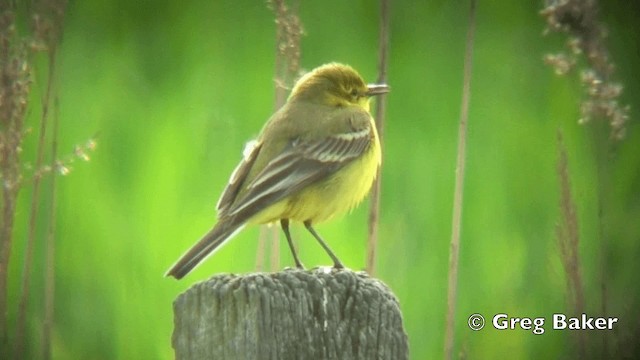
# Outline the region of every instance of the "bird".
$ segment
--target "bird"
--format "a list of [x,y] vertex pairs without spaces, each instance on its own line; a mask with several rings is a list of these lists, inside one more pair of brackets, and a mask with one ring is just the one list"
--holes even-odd
[[294,248],[289,228],[291,222],[301,222],[331,258],[335,269],[345,267],[312,226],[347,212],[359,204],[370,191],[381,163],[381,147],[374,119],[370,113],[370,97],[385,94],[391,89],[385,84],[367,84],[357,71],[348,65],[333,62],[319,66],[301,77],[294,86],[285,104],[270,117],[255,140],[247,144],[241,161],[233,172],[217,203],[217,223],[167,271],[166,275],[181,279],[206,258],[247,225],[263,224],[279,222],[287,240],[297,269],[304,268]]

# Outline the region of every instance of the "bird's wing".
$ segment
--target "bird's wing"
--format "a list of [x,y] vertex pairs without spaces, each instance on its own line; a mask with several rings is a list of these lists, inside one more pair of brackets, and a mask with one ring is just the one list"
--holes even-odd
[[231,175],[227,185],[218,201],[216,207],[220,217],[225,216],[231,205],[234,201],[255,161],[262,145],[259,141],[252,141],[247,144],[243,152],[243,159],[234,170]]
[[270,205],[284,198],[289,195],[293,194],[318,181],[323,180],[360,156],[370,147],[373,140],[373,134],[370,125],[356,129],[351,129],[342,133],[332,134],[323,138],[306,141],[295,139],[284,148],[283,152],[270,161],[254,179],[247,186],[247,191],[228,208],[228,215],[246,219]]

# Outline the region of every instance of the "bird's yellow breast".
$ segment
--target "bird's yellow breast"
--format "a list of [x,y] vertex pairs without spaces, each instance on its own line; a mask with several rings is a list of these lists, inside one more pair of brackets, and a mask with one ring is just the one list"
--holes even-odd
[[347,212],[359,204],[365,197],[371,188],[381,162],[381,153],[379,139],[373,119],[371,119],[372,139],[371,144],[361,157],[357,159],[326,179],[310,186],[297,193],[277,202],[263,210],[251,219],[250,223],[267,223],[283,219],[303,222],[309,220],[313,223],[318,223]]

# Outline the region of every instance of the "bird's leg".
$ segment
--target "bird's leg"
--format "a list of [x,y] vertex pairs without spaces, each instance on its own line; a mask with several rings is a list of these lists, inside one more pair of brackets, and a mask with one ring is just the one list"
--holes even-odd
[[303,265],[300,261],[298,257],[290,234],[289,227],[289,220],[287,219],[281,219],[280,223],[283,231],[284,232],[294,259],[295,264],[298,269],[304,269]]
[[310,220],[308,220],[304,222],[304,224],[307,229],[316,239],[324,249],[334,262],[334,268],[342,269],[344,266],[323,240],[317,233],[313,228]]

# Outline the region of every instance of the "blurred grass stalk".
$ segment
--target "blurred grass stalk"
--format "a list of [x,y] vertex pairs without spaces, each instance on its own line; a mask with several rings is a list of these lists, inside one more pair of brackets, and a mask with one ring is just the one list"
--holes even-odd
[[[560,250],[560,257],[566,276],[567,291],[570,299],[569,302],[573,312],[577,316],[585,312],[585,306],[584,291],[581,272],[579,249],[580,239],[577,213],[576,206],[571,193],[570,172],[569,174],[567,151],[564,142],[562,132],[558,130],[558,159],[557,172],[559,181],[560,195],[559,208],[560,206],[560,218],[556,228],[556,234],[558,246]],[[572,332],[576,339],[578,350],[579,358],[586,359],[586,334],[584,331]]]
[[[49,111],[53,90],[57,46],[60,41],[66,1],[62,0],[43,0],[33,2],[25,6],[30,30],[26,37],[17,32],[21,9],[17,4],[4,1],[0,3],[0,118],[1,125],[0,150],[2,154],[0,166],[3,188],[2,195],[3,210],[1,227],[0,280],[0,358],[22,359],[27,357],[25,344],[28,302],[30,297],[30,283],[37,224],[39,217],[38,210],[41,204],[40,190],[42,176],[57,169],[57,121],[54,121],[54,133],[51,137],[52,144],[51,167],[43,166],[49,118]],[[34,172],[31,178],[33,185],[20,295],[17,312],[16,328],[12,355],[9,348],[8,300],[8,274],[11,251],[16,202],[20,190],[25,184],[23,170],[24,166],[20,157],[24,137],[28,132],[25,126],[34,68],[37,52],[45,52],[48,57],[46,88],[40,101],[41,113]],[[52,175],[49,219],[50,230],[45,251],[47,266],[45,272],[45,315],[41,353],[42,358],[50,359],[50,333],[53,320],[53,257],[54,245],[53,240],[55,205],[55,181]]]
[[[39,169],[43,167],[46,132],[50,117],[49,115],[54,89],[57,47],[61,36],[65,4],[53,1],[36,4],[40,9],[34,13],[34,37],[39,38],[48,57],[47,77],[45,94],[41,100],[41,126],[38,141],[35,168]],[[27,306],[29,299],[31,273],[38,215],[38,210],[40,202],[40,181],[42,176],[38,174],[34,177],[27,244],[22,276],[22,289],[19,307],[14,348],[14,358],[25,358],[25,335]],[[45,267],[45,315],[51,318],[44,320],[44,324],[49,324],[43,327],[42,356],[46,359],[50,358],[50,334],[53,306],[53,284],[48,283],[54,279],[53,265]],[[53,228],[55,209],[55,174],[58,167],[56,158],[57,154],[57,128],[53,129],[51,139],[52,146],[51,161],[51,167],[52,171],[50,193],[50,209],[48,218],[49,226]],[[50,252],[54,251],[53,236],[51,232],[47,237],[45,250],[47,262],[52,259]],[[53,122],[56,128],[58,124],[57,118]],[[54,10],[50,14],[44,10]],[[48,14],[43,16],[38,13]]]
[[[278,110],[285,104],[288,92],[300,71],[301,41],[303,30],[302,24],[298,15],[299,2],[295,1],[292,7],[287,6],[285,0],[268,0],[267,5],[274,13],[277,32],[276,37],[275,74],[274,80],[275,86],[274,112]],[[278,271],[280,261],[279,232],[279,226],[262,225],[260,229],[256,259],[256,271],[263,271],[266,245],[271,242],[270,270]]]
[[[366,263],[366,270],[369,275],[374,276],[379,223],[381,183],[381,168],[378,168],[377,175],[374,182],[371,195],[371,199],[368,223],[368,235]],[[378,62],[378,73],[377,84],[386,84],[387,82],[389,31],[389,0],[380,0],[380,7],[379,47]],[[376,106],[375,121],[381,145],[384,149],[384,124],[386,108],[386,95],[383,94],[376,99]]]
[[[609,55],[605,41],[608,31],[599,21],[599,9],[597,0],[547,0],[545,8],[540,12],[547,22],[545,33],[556,32],[567,34],[566,50],[555,54],[547,54],[543,60],[553,68],[557,75],[566,75],[576,70],[576,64],[586,64],[579,71],[583,94],[580,106],[581,118],[577,120],[577,124],[590,124],[590,133],[597,166],[597,190],[600,257],[600,312],[605,317],[609,311],[609,297],[607,283],[609,279],[609,266],[607,259],[611,234],[607,218],[610,214],[612,198],[610,190],[613,184],[612,173],[612,160],[616,158],[618,144],[625,138],[629,115],[629,106],[622,106],[618,100],[623,91],[623,85],[613,80],[615,65]],[[560,204],[561,216],[557,231],[561,259],[567,279],[567,291],[573,311],[577,314],[582,313],[586,307],[583,287],[579,264],[579,232],[576,215],[575,205],[571,199],[566,150],[560,132],[558,139],[560,156],[558,168],[561,196]],[[607,332],[602,332],[602,358],[608,358],[612,356]],[[581,357],[586,357],[587,338],[583,335],[578,337],[577,341]],[[609,135],[604,137],[603,123],[609,126]],[[625,345],[618,344],[618,351]]]
[[8,276],[9,264],[12,247],[16,203],[21,186],[22,178],[20,158],[21,148],[24,137],[24,123],[31,84],[30,73],[30,65],[27,60],[28,49],[27,42],[19,37],[16,30],[16,15],[15,8],[3,0],[0,4],[0,135],[0,166],[2,185],[2,212],[0,228],[0,358],[9,359],[8,312]]
[[444,349],[444,358],[449,360],[453,358],[456,301],[457,295],[458,268],[460,241],[462,208],[463,204],[464,176],[465,169],[466,137],[471,89],[471,83],[473,51],[476,17],[476,0],[470,0],[469,25],[466,39],[466,43],[464,59],[463,87],[462,92],[460,121],[459,126],[455,184],[452,221],[452,230],[450,246],[450,254],[448,276],[448,286],[447,309],[446,327]]

